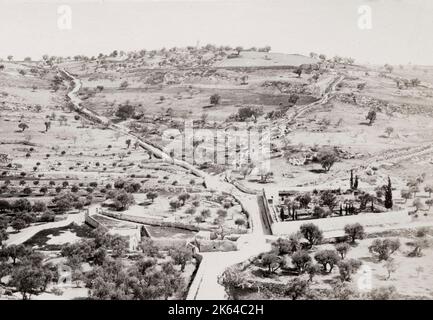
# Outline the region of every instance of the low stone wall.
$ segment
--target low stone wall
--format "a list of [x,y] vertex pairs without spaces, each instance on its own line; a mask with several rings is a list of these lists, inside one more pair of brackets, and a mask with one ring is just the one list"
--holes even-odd
[[365,227],[372,227],[385,225],[402,224],[411,222],[411,218],[406,210],[402,210],[400,211],[394,211],[378,213],[361,213],[357,215],[335,217],[319,219],[290,221],[273,223],[272,226],[272,231],[274,235],[288,235],[297,232],[302,224],[308,223],[312,223],[316,225],[324,232],[329,232],[344,231],[344,226],[348,224],[359,223]]
[[194,226],[176,222],[166,222],[155,219],[144,217],[140,217],[128,215],[120,213],[114,213],[105,211],[101,211],[101,213],[106,216],[111,217],[115,219],[127,221],[136,223],[162,227],[169,227],[182,229],[192,231],[196,231],[205,230]]
[[228,240],[197,240],[196,244],[200,252],[220,252],[237,251],[237,245],[235,242]]

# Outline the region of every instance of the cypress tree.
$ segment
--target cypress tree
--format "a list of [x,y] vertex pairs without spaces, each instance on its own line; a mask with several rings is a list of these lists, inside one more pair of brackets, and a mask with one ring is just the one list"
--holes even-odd
[[392,186],[390,178],[388,176],[388,184],[386,188],[385,195],[385,204],[384,202],[385,208],[390,209],[393,207],[392,192]]
[[350,189],[353,189],[354,185],[353,172],[353,168],[350,172]]
[[358,176],[356,174],[355,179],[353,186],[353,190],[354,188],[356,190],[358,187],[358,182],[359,184],[358,180]]

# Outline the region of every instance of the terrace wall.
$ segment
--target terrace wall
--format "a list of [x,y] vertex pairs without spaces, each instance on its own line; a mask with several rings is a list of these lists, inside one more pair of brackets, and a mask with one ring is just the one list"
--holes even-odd
[[288,235],[297,232],[302,224],[308,223],[312,223],[316,225],[324,232],[344,232],[344,226],[348,224],[359,223],[365,227],[377,227],[385,225],[402,224],[411,222],[411,218],[406,210],[402,210],[398,211],[394,211],[378,213],[362,213],[355,215],[308,220],[289,221],[283,222],[277,222],[272,224],[272,231],[274,235]]

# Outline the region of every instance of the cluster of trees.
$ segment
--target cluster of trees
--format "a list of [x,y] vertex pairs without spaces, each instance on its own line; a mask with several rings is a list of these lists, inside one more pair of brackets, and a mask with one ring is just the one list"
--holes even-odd
[[106,259],[102,265],[96,267],[86,275],[85,283],[90,295],[90,299],[113,300],[139,300],[162,299],[167,299],[174,296],[181,298],[185,290],[185,284],[180,272],[174,266],[172,262],[157,263],[156,259],[147,257],[143,257],[127,268],[120,259]]
[[[62,246],[61,255],[66,258],[66,266],[71,268],[72,281],[78,285],[84,283],[89,290],[90,299],[140,299],[167,299],[173,297],[182,298],[185,293],[186,285],[182,276],[185,267],[193,258],[192,252],[187,248],[170,249],[165,256],[148,238],[144,238],[140,245],[141,253],[132,260],[125,260],[128,252],[128,243],[123,237],[116,235],[111,235],[100,229],[96,229],[92,233],[91,237],[72,244],[66,244]],[[0,283],[7,287],[13,287],[21,294],[23,299],[30,299],[32,295],[37,295],[47,290],[49,284],[58,281],[57,267],[44,261],[45,257],[31,248],[22,245],[1,246],[0,253],[0,279],[9,275],[11,279],[6,283]],[[84,263],[89,263],[92,267],[91,271],[86,271],[82,268]]]
[[93,196],[89,195],[85,198],[80,197],[75,194],[75,190],[74,185],[71,189],[72,192],[68,191],[62,192],[58,195],[53,198],[52,202],[56,207],[56,211],[60,213],[64,213],[74,208],[79,210],[86,206],[90,204]]
[[[313,272],[319,268],[315,267],[310,271],[312,260],[307,250],[311,249],[322,242],[323,238],[323,233],[315,224],[310,223],[301,225],[299,232],[291,235],[288,239],[280,238],[273,244],[273,250],[260,256],[257,264],[265,267],[269,273],[273,273],[280,268],[285,266],[286,260],[280,257],[286,255],[290,255],[295,270],[300,274],[307,272]],[[344,259],[350,248],[349,243],[341,243],[336,245],[336,250],[322,250],[316,253],[314,257],[317,263],[321,265],[321,270],[326,273],[332,272],[333,268],[340,260]],[[362,226],[358,225],[346,225],[345,230],[348,240],[353,244],[355,240],[363,237],[364,232]],[[307,241],[307,246],[303,245],[302,238]]]
[[12,245],[7,247],[3,246],[0,250],[0,279],[6,276],[10,276],[7,286],[13,287],[19,292],[20,292],[24,300],[30,299],[32,295],[37,295],[45,291],[47,287],[57,277],[56,268],[51,264],[44,263],[44,257],[41,253],[35,252],[32,248],[21,245]]
[[[312,218],[325,218],[334,213],[338,204],[338,199],[335,191],[329,190],[320,191],[314,190],[312,195],[308,192],[298,194],[295,198],[288,198],[284,200],[284,204],[281,208],[280,215],[283,222],[287,217],[283,208],[286,206],[290,217],[294,220],[298,220],[298,209],[309,209],[310,204],[314,205],[311,212],[307,213],[304,212],[303,215],[310,214]],[[339,209],[339,215],[342,216],[343,214],[348,215],[354,214],[356,210],[352,201],[346,201],[343,206],[341,202]],[[368,201],[374,202],[374,197],[363,192],[359,197],[360,205],[360,209],[365,209]],[[375,210],[373,206],[371,210]]]
[[[127,243],[120,237],[107,234],[97,228],[94,239],[84,240],[78,243],[64,246],[61,254],[67,258],[67,263],[72,269],[77,278],[83,281],[88,289],[91,299],[139,300],[154,299],[167,299],[174,296],[180,298],[184,293],[186,287],[181,274],[187,264],[193,257],[192,253],[188,248],[170,249],[166,258],[150,239],[144,237],[139,247],[141,254],[133,260],[126,262],[124,258],[127,251]],[[83,274],[81,266],[83,262],[89,262],[94,266],[92,270]]]
[[[299,232],[286,238],[280,238],[273,243],[273,249],[269,252],[259,255],[253,263],[258,266],[268,275],[275,273],[280,269],[284,269],[290,272],[296,272],[297,275],[284,285],[274,289],[276,294],[288,297],[294,300],[298,299],[302,297],[307,297],[310,293],[310,285],[316,275],[331,273],[337,265],[340,276],[340,284],[351,281],[351,277],[361,266],[362,262],[356,259],[347,259],[347,253],[351,249],[351,245],[347,242],[336,243],[334,249],[325,249],[317,251],[313,256],[309,251],[315,246],[321,243],[323,239],[323,232],[315,225],[310,223],[302,225]],[[235,274],[235,270],[228,269],[223,275],[220,280],[229,295],[235,295],[238,289],[243,287],[246,281],[241,274]],[[359,230],[358,226],[346,226],[346,233],[349,240],[358,239],[364,230]],[[287,267],[290,259],[292,267]],[[306,239],[307,245],[301,240]],[[303,275],[308,275],[307,280]]]
[[107,199],[111,199],[113,201],[112,206],[118,211],[123,211],[129,208],[130,205],[135,203],[135,201],[133,195],[124,189],[121,189],[117,190],[112,190],[108,191],[106,197]]
[[417,78],[414,78],[409,80],[407,79],[395,79],[396,84],[397,88],[402,89],[412,87],[416,87],[420,85],[421,81]]
[[10,202],[6,200],[0,200],[0,213],[2,213],[0,227],[2,230],[0,234],[4,234],[0,238],[7,239],[7,235],[5,231],[8,225],[16,230],[20,230],[28,226],[32,223],[39,221],[40,222],[46,222],[54,220],[54,214],[48,210],[46,204],[41,201],[36,201],[32,204],[29,200],[25,199],[18,199],[10,203]]
[[425,180],[425,172],[423,174],[407,182],[407,189],[401,189],[401,197],[407,202],[408,199],[415,198],[412,205],[416,208],[415,214],[419,210],[423,210],[427,204],[429,211],[432,205],[433,207],[433,201],[432,197],[433,189],[433,184],[426,184],[424,187],[424,191],[429,194],[429,199],[426,200],[424,205],[420,198],[416,197],[416,194],[421,191],[420,186]]

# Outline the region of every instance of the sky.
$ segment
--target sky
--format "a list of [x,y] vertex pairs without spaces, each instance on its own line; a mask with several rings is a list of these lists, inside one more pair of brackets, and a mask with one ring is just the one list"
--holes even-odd
[[[275,52],[308,54],[312,51],[328,55],[352,56],[358,63],[391,64],[411,64],[433,65],[433,1],[429,0],[68,0],[0,0],[0,58],[5,59],[9,54],[20,60],[27,56],[39,60],[43,54],[69,56],[78,54],[93,55],[119,50],[157,49],[164,47],[211,44],[249,47],[270,45]],[[71,10],[70,21],[71,28],[63,28],[59,21],[69,21],[64,11],[58,12],[61,5],[68,5]]]

